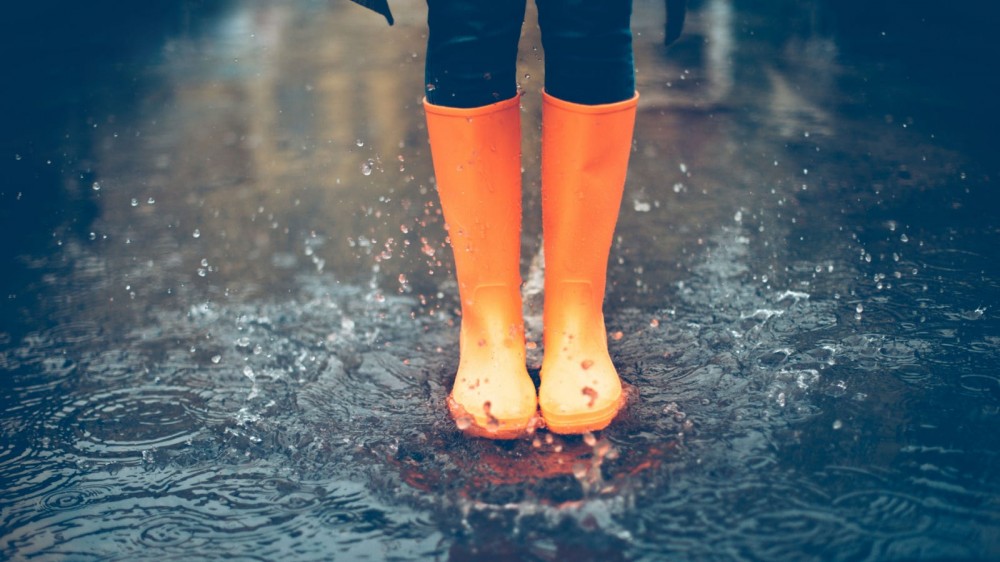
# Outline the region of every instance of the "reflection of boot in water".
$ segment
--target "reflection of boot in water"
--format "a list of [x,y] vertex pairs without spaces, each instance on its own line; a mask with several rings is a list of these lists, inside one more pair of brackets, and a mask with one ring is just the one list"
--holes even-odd
[[520,290],[520,232],[521,218],[520,117],[519,97],[490,105],[468,109],[438,106],[424,102],[437,186],[453,252],[461,302],[460,361],[453,389],[448,400],[449,409],[459,428],[473,435],[502,439],[514,438],[525,433],[536,422],[537,401],[535,388],[526,370],[524,331]]
[[542,181],[545,270],[544,347],[539,402],[546,425],[554,433],[579,433],[605,428],[616,415],[624,399],[621,382],[609,355],[602,307],[605,291],[607,264],[623,191],[631,144],[638,96],[621,102],[601,105],[581,105],[564,101],[545,94],[543,105]]
[[[569,436],[565,438],[541,431],[530,440],[499,442],[482,441],[455,447],[454,438],[447,434],[433,434],[426,440],[403,441],[387,459],[397,469],[402,480],[415,489],[432,494],[454,494],[478,504],[477,509],[509,511],[511,504],[544,505],[573,510],[589,498],[601,496],[619,497],[630,490],[643,487],[647,481],[641,474],[657,471],[676,454],[677,441],[660,444],[647,442],[614,445],[606,438]],[[372,450],[378,456],[383,452]]]

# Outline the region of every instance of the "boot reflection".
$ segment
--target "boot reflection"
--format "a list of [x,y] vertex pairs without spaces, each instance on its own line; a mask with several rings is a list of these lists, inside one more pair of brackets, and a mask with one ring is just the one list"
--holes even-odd
[[587,433],[582,436],[559,436],[542,430],[527,438],[514,441],[469,440],[456,432],[450,432],[419,444],[402,444],[390,460],[396,466],[403,481],[414,489],[431,494],[448,496],[475,511],[484,511],[544,507],[570,511],[595,498],[616,498],[640,486],[645,472],[654,472],[672,456],[675,442],[661,447],[619,445],[606,437]]

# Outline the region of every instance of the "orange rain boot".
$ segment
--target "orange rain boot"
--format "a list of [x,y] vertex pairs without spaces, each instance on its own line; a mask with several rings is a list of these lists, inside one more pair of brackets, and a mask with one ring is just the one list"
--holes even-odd
[[520,250],[521,240],[520,99],[515,98],[482,107],[467,109],[424,104],[438,191],[453,251],[462,309],[459,365],[448,407],[459,428],[472,435],[497,439],[512,439],[533,430],[538,419],[536,390],[526,370],[525,340],[520,287]]
[[543,104],[542,183],[545,269],[544,345],[539,403],[547,428],[554,433],[571,434],[603,429],[613,420],[625,399],[622,384],[608,353],[607,336],[602,309],[605,290],[608,259],[623,192],[639,95],[625,101],[602,105],[581,105],[564,101],[545,94]]

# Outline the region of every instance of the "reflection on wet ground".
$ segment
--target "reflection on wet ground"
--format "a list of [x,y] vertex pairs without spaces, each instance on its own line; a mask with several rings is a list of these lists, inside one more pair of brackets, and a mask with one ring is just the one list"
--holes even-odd
[[[726,0],[693,2],[684,38],[666,51],[660,2],[636,1],[637,78],[642,96],[631,170],[611,263],[607,308],[610,348],[624,378],[640,391],[617,424],[598,435],[559,438],[544,431],[523,442],[489,442],[461,437],[442,405],[457,363],[456,294],[421,119],[423,7],[399,3],[396,27],[349,3],[187,2],[115,43],[98,37],[75,55],[70,40],[23,40],[48,64],[22,71],[35,81],[3,141],[2,216],[9,240],[0,328],[0,558],[135,559],[991,559],[1000,556],[1000,484],[995,429],[1000,416],[996,170],[987,147],[995,119],[976,87],[966,90],[935,76],[952,63],[923,45],[964,13],[895,16],[874,8],[858,26],[855,12],[864,3],[779,2],[755,8]],[[526,92],[524,274],[536,374],[540,350],[539,35],[529,14],[521,47],[521,86]],[[986,53],[981,24],[969,22],[964,45],[944,44],[944,55],[955,55],[950,77],[980,76],[985,69],[957,55]]]

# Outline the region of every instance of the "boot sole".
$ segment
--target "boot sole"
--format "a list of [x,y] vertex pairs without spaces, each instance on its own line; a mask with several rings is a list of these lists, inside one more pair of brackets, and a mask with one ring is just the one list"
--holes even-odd
[[539,428],[544,426],[544,422],[537,411],[528,417],[510,420],[497,419],[497,427],[492,428],[478,424],[473,416],[449,394],[447,398],[447,405],[453,420],[458,420],[464,417],[472,420],[467,427],[459,427],[460,431],[470,436],[498,440],[513,440],[531,435]]
[[637,393],[635,388],[623,382],[621,394],[617,400],[598,410],[589,410],[578,414],[562,415],[548,412],[542,407],[541,412],[547,429],[552,433],[568,435],[573,434],[578,434],[605,429],[618,415]]

